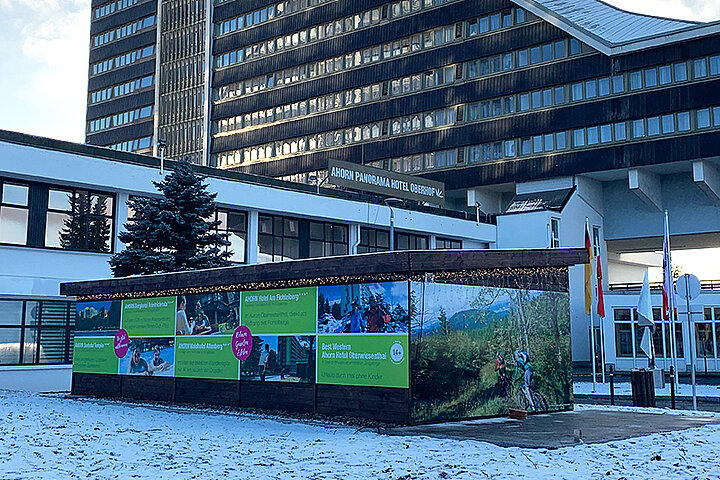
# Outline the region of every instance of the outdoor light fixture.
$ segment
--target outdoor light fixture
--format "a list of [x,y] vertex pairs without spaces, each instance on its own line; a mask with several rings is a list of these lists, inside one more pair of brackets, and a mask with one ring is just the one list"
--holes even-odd
[[400,199],[391,197],[384,199],[384,204],[389,208],[390,214],[390,220],[389,224],[390,230],[390,242],[389,246],[390,246],[389,250],[394,252],[394,212],[390,204],[391,203],[401,203],[399,204],[405,203]]
[[157,141],[157,146],[160,151],[160,174],[164,176],[164,157],[167,146],[167,145],[166,141],[161,139]]

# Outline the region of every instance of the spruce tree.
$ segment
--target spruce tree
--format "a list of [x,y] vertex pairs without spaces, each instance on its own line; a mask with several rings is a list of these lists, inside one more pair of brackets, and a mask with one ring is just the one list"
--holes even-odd
[[215,211],[214,200],[217,194],[208,192],[203,178],[195,173],[190,163],[186,161],[179,161],[171,174],[167,175],[162,182],[152,182],[163,196],[159,198],[131,198],[128,203],[135,213],[133,219],[127,223],[119,238],[126,246],[125,250],[113,256],[109,263],[115,277],[139,274],[147,274],[218,267],[229,265],[228,257],[233,253],[225,250],[228,245],[227,234],[217,233],[216,228],[220,222],[205,220],[212,217]]

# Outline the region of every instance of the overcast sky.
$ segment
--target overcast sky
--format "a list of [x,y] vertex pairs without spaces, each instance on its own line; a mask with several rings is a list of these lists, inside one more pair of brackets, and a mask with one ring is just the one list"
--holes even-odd
[[[0,129],[12,130],[72,141],[83,142],[84,136],[89,40],[90,0],[0,0]],[[687,19],[707,21],[720,19],[720,0],[608,0],[614,5],[642,13]]]

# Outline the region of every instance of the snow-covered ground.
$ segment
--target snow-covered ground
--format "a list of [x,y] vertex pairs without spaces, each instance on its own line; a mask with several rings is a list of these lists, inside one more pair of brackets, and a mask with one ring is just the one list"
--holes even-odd
[[223,414],[181,408],[145,407],[116,403],[70,400],[62,397],[0,392],[0,479],[128,478],[169,479],[178,480],[195,478],[322,479],[514,479],[648,479],[720,478],[720,426],[714,425],[602,444],[580,445],[556,450],[504,448],[481,442],[437,439],[425,437],[392,437],[336,425],[294,422],[264,416]]
[[[696,385],[696,395],[702,397],[720,397],[720,386],[716,385]],[[592,382],[575,382],[573,390],[575,394],[580,394],[589,395],[593,394],[592,389]],[[615,395],[632,395],[630,382],[623,382],[621,383],[615,383],[614,387]],[[692,396],[692,386],[687,384],[679,384],[675,394],[678,396]],[[597,382],[594,394],[599,395],[609,395],[609,383],[604,383]],[[670,396],[670,385],[667,381],[664,389],[655,389],[655,396]]]

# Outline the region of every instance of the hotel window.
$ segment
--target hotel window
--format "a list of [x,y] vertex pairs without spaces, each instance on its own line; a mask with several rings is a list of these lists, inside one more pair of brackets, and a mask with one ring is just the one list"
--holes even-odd
[[16,183],[5,181],[0,181],[0,243],[23,245],[27,244],[28,223],[29,211],[28,206],[29,186],[21,183]]
[[560,226],[560,218],[552,217],[550,221],[550,248],[560,248],[560,236],[559,232]]
[[462,241],[446,238],[437,237],[436,242],[436,249],[462,249]]
[[715,57],[710,57],[709,61],[710,65],[710,74],[713,75],[720,75],[720,56],[713,56]]
[[427,250],[429,242],[428,237],[414,234],[395,232],[395,250]]
[[682,112],[677,114],[677,129],[679,132],[686,131],[690,131],[690,116],[689,112]]
[[644,70],[645,83],[645,87],[653,87],[657,86],[657,71],[654,67],[649,69]]
[[0,341],[6,348],[0,349],[0,365],[39,364],[67,364],[72,362],[72,343],[74,318],[71,314],[75,303],[60,301],[0,300]]
[[258,256],[258,262],[261,263],[296,259],[300,258],[299,220],[279,216],[259,215]]
[[648,136],[654,136],[660,134],[660,117],[649,117],[647,120],[647,132]]
[[626,125],[624,122],[620,122],[615,124],[614,125],[615,140],[618,141],[627,140]]
[[246,263],[247,237],[247,216],[246,212],[239,211],[220,208],[217,208],[215,212],[215,220],[221,223],[215,228],[218,233],[228,234],[227,240],[230,242],[230,246],[224,247],[225,251],[231,251],[232,255],[228,258],[231,262],[240,263]]
[[576,147],[581,147],[585,145],[584,129],[577,129],[573,131],[573,146]]
[[663,67],[659,67],[659,74],[660,84],[663,85],[669,84],[672,82],[671,73],[671,67],[669,66],[661,66]]
[[698,59],[693,62],[694,72],[694,78],[702,78],[707,76],[707,65],[705,59]]
[[110,194],[67,188],[69,189],[49,189],[48,194],[46,220],[45,247],[97,252],[111,252],[113,241],[113,227],[114,197]]
[[632,121],[633,138],[641,138],[645,136],[644,120],[640,119],[641,120],[636,120]]
[[360,241],[358,247],[358,253],[371,253],[384,251],[388,251],[390,247],[389,242],[389,235],[388,231],[373,228],[361,227],[360,230]]
[[616,75],[612,77],[613,93],[621,93],[625,91],[625,86],[624,79],[625,79],[624,75]]
[[642,88],[642,72],[638,71],[634,72],[630,72],[630,89],[633,90],[637,90]]
[[629,308],[614,308],[615,331],[616,353],[616,357],[633,357],[633,337],[631,311]]
[[687,81],[687,64],[683,62],[684,63],[678,63],[674,64],[674,74],[676,82]]
[[662,133],[664,134],[673,133],[675,130],[674,116],[671,114],[667,115],[662,115]]
[[710,126],[710,109],[702,109],[697,111],[697,122],[696,124],[697,128],[706,128]]
[[349,242],[348,237],[348,225],[343,225],[330,223],[309,221],[309,258],[339,255],[347,255]]

